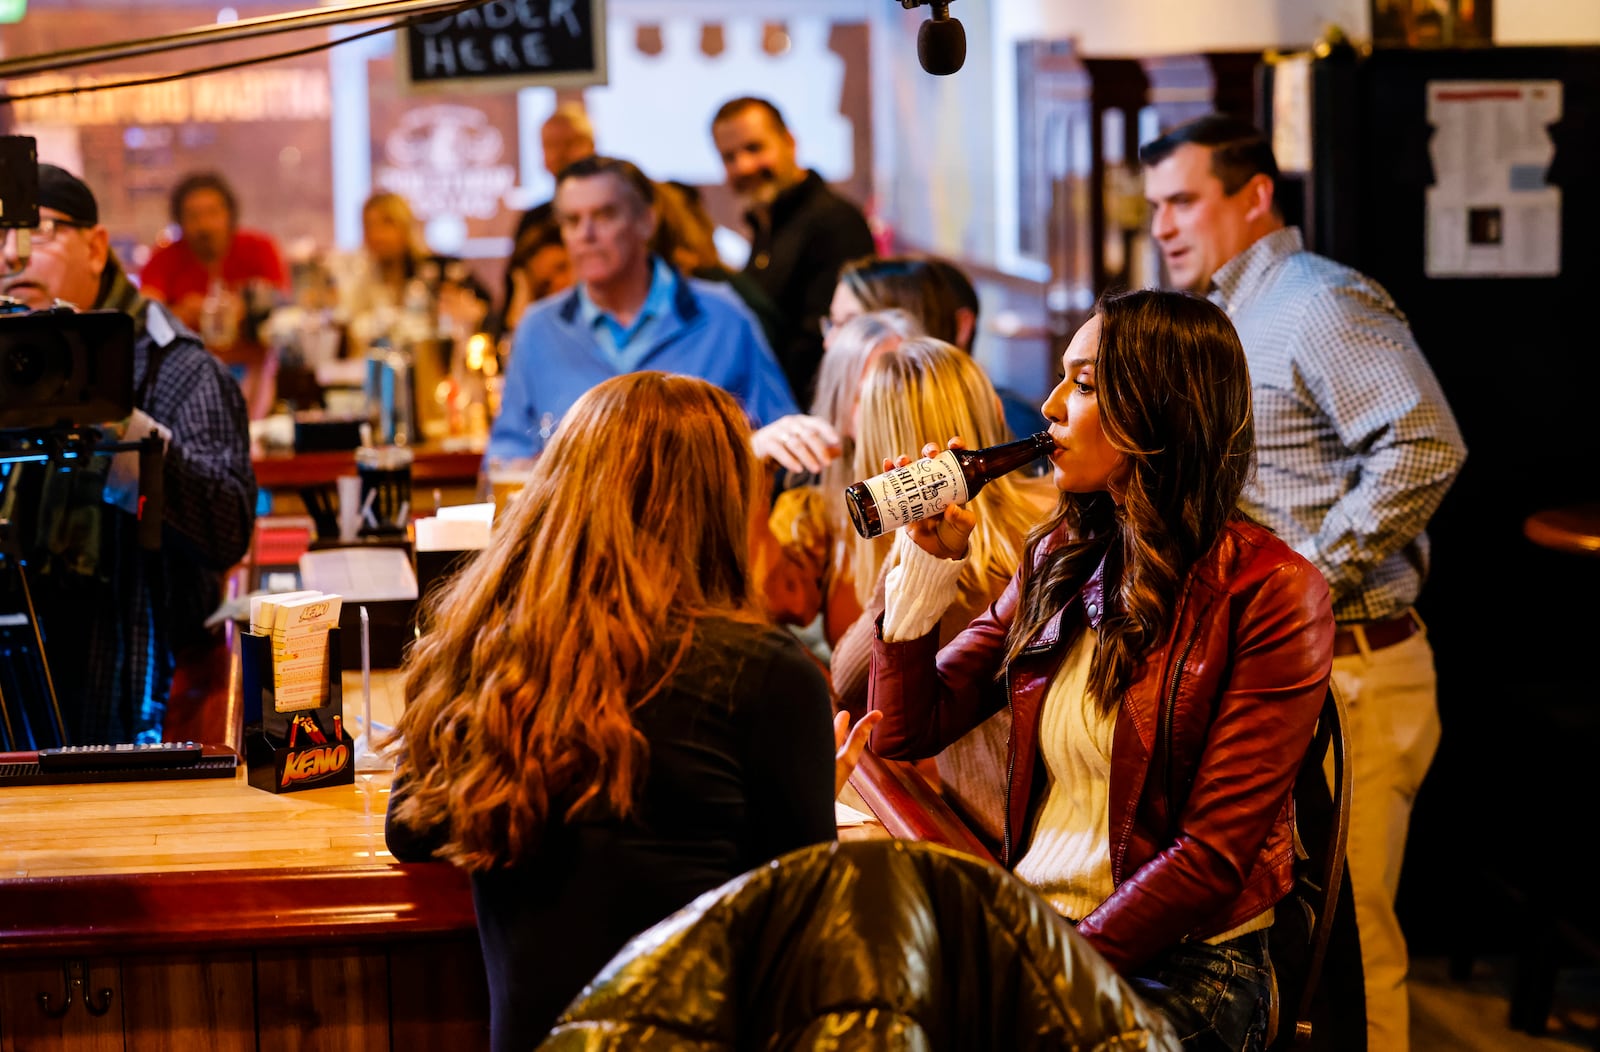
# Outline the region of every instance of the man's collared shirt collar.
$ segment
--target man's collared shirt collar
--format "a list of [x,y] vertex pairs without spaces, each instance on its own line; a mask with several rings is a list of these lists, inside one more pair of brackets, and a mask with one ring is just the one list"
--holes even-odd
[[654,328],[656,322],[671,311],[677,289],[678,279],[672,268],[660,257],[652,256],[651,284],[645,300],[631,325],[625,326],[613,315],[599,308],[588,295],[586,287],[582,285],[577,288],[579,318],[586,330],[591,332],[604,352],[614,360],[623,355],[646,331]]
[[1302,235],[1297,227],[1287,226],[1261,237],[1216,271],[1207,298],[1230,314],[1260,286],[1266,274],[1283,259],[1304,250]]

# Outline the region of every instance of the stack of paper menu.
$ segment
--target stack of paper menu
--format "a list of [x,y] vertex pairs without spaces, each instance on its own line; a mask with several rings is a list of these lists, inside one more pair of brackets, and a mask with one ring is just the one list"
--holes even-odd
[[251,623],[253,633],[271,635],[274,707],[279,713],[315,708],[326,703],[328,631],[338,623],[342,599],[341,595],[312,591],[262,596],[252,600]]

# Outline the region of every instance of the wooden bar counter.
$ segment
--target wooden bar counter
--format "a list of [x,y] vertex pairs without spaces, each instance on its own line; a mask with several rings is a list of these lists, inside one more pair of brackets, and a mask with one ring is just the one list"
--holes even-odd
[[[303,487],[332,486],[338,477],[356,474],[353,449],[300,453],[274,452],[254,455],[252,461],[258,487],[272,496],[273,511],[278,514],[297,513],[302,509],[297,492]],[[415,499],[424,501],[430,490],[439,489],[446,498],[445,504],[468,503],[476,498],[479,472],[483,457],[482,449],[448,448],[433,444],[415,446],[412,470],[412,486]]]
[[[383,842],[389,775],[357,775],[355,785],[275,795],[248,786],[242,765],[232,778],[0,788],[0,1051],[125,1049],[175,1050],[474,1049],[487,1045],[487,999],[468,880],[446,864],[396,865]],[[840,828],[842,837],[917,835],[983,852],[909,768],[873,759],[858,772],[859,795],[848,787],[842,802],[885,820]],[[398,707],[398,674],[374,674],[374,718],[383,724]],[[352,724],[360,711],[360,674],[345,675],[346,712]]]

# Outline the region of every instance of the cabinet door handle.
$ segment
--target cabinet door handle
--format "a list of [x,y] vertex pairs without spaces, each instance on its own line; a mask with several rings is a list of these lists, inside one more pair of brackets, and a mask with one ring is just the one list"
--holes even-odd
[[109,1011],[114,992],[109,988],[102,988],[96,996],[90,994],[87,965],[81,960],[73,959],[62,965],[65,991],[60,1008],[51,1008],[52,997],[49,993],[41,992],[37,995],[41,1010],[46,1017],[56,1019],[64,1017],[70,1008],[75,997],[81,998],[85,1009],[90,1015],[103,1016]]

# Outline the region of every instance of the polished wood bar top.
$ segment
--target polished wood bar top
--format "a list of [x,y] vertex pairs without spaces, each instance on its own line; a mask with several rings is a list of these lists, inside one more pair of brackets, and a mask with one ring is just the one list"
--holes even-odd
[[249,786],[242,765],[232,778],[19,787],[0,789],[0,821],[6,830],[5,847],[0,850],[0,878],[28,878],[231,869],[277,869],[386,863],[392,861],[384,844],[384,817],[389,789],[389,775],[358,775],[355,784],[276,795]]
[[[252,458],[258,485],[269,490],[333,483],[338,476],[355,474],[354,450],[302,453],[267,453]],[[470,484],[476,481],[483,457],[482,450],[444,448],[425,444],[416,447],[412,470],[412,486]]]
[[[445,864],[396,865],[383,840],[390,774],[357,775],[355,784],[276,795],[249,786],[243,765],[229,778],[0,788],[0,827],[7,831],[0,849],[0,957],[103,947],[156,950],[294,943],[334,937],[345,941],[470,930],[475,924],[467,878]],[[374,721],[398,710],[398,678],[391,673],[374,676]],[[345,674],[347,715],[361,715],[360,673]]]
[[1524,520],[1523,533],[1532,542],[1549,549],[1587,556],[1600,557],[1600,503],[1587,503],[1541,510],[1530,515]]
[[[383,841],[390,773],[358,774],[353,785],[275,795],[249,786],[243,766],[230,778],[0,788],[0,959],[113,947],[120,951],[157,951],[300,943],[325,939],[352,941],[472,931],[476,923],[466,874],[444,863],[396,864]],[[919,806],[943,807],[931,790],[904,782],[904,771],[861,793],[847,785],[840,802],[871,816],[879,807],[897,816],[896,829],[964,847],[940,834],[960,828],[948,819],[911,817]],[[390,670],[371,675],[373,722],[391,725],[403,702],[400,672]],[[363,708],[360,672],[346,672],[343,682],[347,723],[356,730]],[[890,836],[883,822],[840,826],[842,840]],[[872,781],[882,764],[869,761],[854,782]]]
[[[383,827],[389,789],[390,773],[357,775],[355,784],[273,795],[249,786],[242,761],[233,777],[0,788],[0,827],[8,831],[0,850],[0,879],[235,869],[259,869],[386,864],[393,861],[384,845]],[[397,672],[387,671],[372,675],[373,722],[388,725],[401,709],[401,683]],[[354,734],[362,713],[361,673],[348,671],[343,677],[346,718]]]
[[[394,862],[384,842],[384,823],[390,788],[391,773],[356,774],[355,784],[276,794],[250,787],[243,764],[231,778],[10,787],[0,790],[0,827],[7,831],[0,852],[0,879],[235,870],[388,865]],[[372,674],[374,723],[390,726],[401,707],[401,673],[385,669]],[[347,672],[343,683],[347,721],[354,730],[363,709],[360,672]],[[842,802],[866,813],[873,813],[859,795],[848,790]]]

